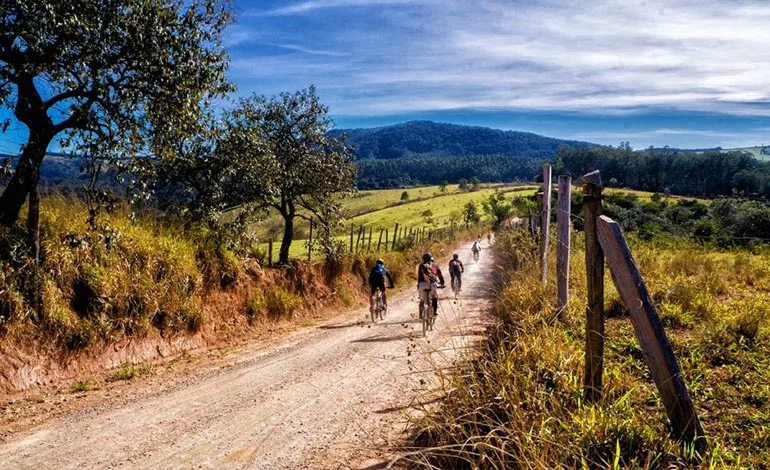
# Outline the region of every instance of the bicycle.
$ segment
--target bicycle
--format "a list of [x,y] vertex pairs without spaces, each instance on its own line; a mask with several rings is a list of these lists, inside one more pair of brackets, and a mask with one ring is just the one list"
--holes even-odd
[[459,297],[459,295],[461,288],[461,280],[459,272],[452,280],[451,285],[453,293],[454,292],[455,297],[456,301]]
[[473,254],[473,258],[475,262],[478,262],[479,260],[480,255],[480,251],[475,251],[474,249]]
[[378,287],[374,295],[374,307],[371,312],[371,317],[372,323],[376,323],[377,319],[384,320],[386,312],[386,306],[383,299],[383,295],[382,291]]
[[[421,295],[419,306],[419,312],[422,325],[422,331],[424,338],[427,334],[427,331],[432,331],[434,327],[436,317],[436,313],[433,308],[433,295],[432,292],[424,298]],[[443,284],[442,286],[435,286],[438,288],[444,288]]]

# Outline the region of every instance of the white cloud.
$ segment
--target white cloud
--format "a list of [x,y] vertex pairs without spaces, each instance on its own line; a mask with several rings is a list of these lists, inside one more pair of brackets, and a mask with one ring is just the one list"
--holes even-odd
[[394,7],[369,9],[356,21],[356,10],[347,11],[343,20],[324,13],[317,21],[325,21],[322,41],[303,41],[301,37],[282,37],[274,42],[307,54],[306,58],[235,58],[235,73],[244,73],[245,65],[265,60],[270,67],[256,72],[267,84],[271,73],[276,87],[297,83],[315,83],[336,114],[382,114],[462,108],[503,108],[613,112],[652,107],[745,114],[770,115],[770,48],[766,47],[767,27],[770,22],[770,2],[723,0],[705,2],[686,0],[628,2],[617,0],[524,2],[507,0],[448,0],[441,2],[422,0],[316,0],[300,2],[263,13],[277,16],[303,14],[312,19],[315,11],[323,8],[386,5]]
[[315,10],[332,8],[353,7],[364,7],[386,5],[400,5],[417,3],[417,0],[311,0],[309,1],[299,2],[291,5],[269,10],[250,10],[246,15],[253,16],[286,16],[309,13]]

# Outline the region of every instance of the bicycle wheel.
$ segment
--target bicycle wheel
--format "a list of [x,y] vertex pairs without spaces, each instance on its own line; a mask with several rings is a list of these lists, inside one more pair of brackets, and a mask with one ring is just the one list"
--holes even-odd
[[436,313],[433,309],[432,304],[432,300],[431,302],[431,314],[429,317],[429,331],[433,331],[436,318]]
[[384,320],[386,311],[386,307],[382,296],[381,294],[378,298],[378,316],[380,320]]
[[373,297],[372,307],[370,313],[372,323],[376,322],[377,315],[377,311],[379,300],[379,291],[377,291]]
[[[430,322],[433,315],[431,302],[428,298],[427,305],[423,305],[422,310],[422,328],[423,336],[425,337],[430,326]],[[421,306],[423,303],[421,301]]]

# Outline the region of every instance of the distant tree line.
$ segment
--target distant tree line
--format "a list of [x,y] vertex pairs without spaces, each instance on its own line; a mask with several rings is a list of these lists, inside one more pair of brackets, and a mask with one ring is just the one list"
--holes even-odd
[[569,173],[579,176],[593,170],[600,170],[605,184],[616,187],[621,187],[654,192],[707,197],[739,195],[770,199],[770,162],[762,162],[743,152],[727,152],[716,150],[699,152],[669,149],[649,149],[641,151],[633,151],[626,142],[617,147],[604,147],[578,148],[564,146],[560,148],[554,161],[554,171],[558,173]]
[[438,185],[445,182],[455,183],[475,177],[481,182],[533,181],[536,176],[543,160],[535,158],[516,158],[493,155],[485,156],[400,158],[383,160],[371,159],[358,161],[358,189],[370,189],[400,187],[419,185]]
[[[770,240],[770,207],[766,202],[736,198],[717,198],[708,205],[696,200],[680,199],[674,200],[656,192],[650,200],[643,200],[634,194],[624,193],[611,193],[604,196],[603,207],[604,214],[617,221],[626,232],[635,232],[640,239],[649,240],[662,235],[681,237],[691,237],[704,242],[711,242],[721,247],[741,246],[750,245]],[[579,210],[582,205],[582,195],[576,192],[573,196],[573,210]],[[577,218],[575,224],[577,229],[582,229],[582,225]]]

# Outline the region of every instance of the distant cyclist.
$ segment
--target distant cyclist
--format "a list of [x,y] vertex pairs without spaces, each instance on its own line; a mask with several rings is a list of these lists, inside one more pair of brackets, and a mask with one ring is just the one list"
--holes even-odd
[[391,289],[395,287],[393,279],[389,271],[385,267],[383,259],[378,259],[375,265],[370,272],[369,276],[370,296],[370,314],[374,311],[375,294],[378,289],[380,290],[382,294],[383,305],[387,311],[387,303],[385,278],[387,278]]
[[471,248],[472,254],[473,252],[473,257],[475,261],[478,261],[481,249],[481,245],[479,241],[475,241],[472,246]]
[[449,271],[451,280],[451,284],[454,288],[455,283],[455,279],[457,279],[458,292],[461,287],[462,283],[461,274],[464,273],[464,268],[463,263],[459,260],[459,255],[455,253],[452,258],[449,262]]
[[491,231],[487,236],[488,244],[491,245],[492,235]]

